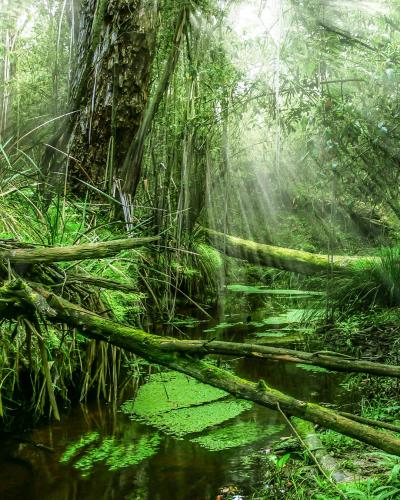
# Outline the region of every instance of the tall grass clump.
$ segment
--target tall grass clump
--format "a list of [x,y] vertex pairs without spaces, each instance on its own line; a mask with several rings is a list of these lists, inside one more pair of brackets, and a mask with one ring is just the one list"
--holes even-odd
[[368,260],[360,262],[350,268],[346,274],[332,277],[332,286],[329,287],[328,296],[328,302],[334,310],[339,311],[346,312],[370,309],[374,307],[393,307],[400,306],[400,247],[394,247],[390,248],[382,248],[378,255],[379,259],[375,261]]

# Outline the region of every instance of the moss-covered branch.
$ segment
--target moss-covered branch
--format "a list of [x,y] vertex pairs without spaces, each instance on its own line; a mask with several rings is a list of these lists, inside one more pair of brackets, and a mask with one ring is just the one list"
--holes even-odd
[[113,256],[122,251],[145,245],[159,241],[159,237],[153,237],[131,238],[92,243],[60,247],[20,248],[0,250],[0,259],[9,261],[15,263],[23,263],[30,264],[91,259],[98,259]]
[[161,339],[161,349],[173,352],[184,352],[192,354],[216,354],[242,356],[256,358],[262,358],[267,360],[291,363],[299,363],[321,367],[336,371],[366,373],[373,375],[387,376],[400,378],[400,366],[389,365],[381,363],[377,363],[364,360],[359,360],[350,356],[331,353],[318,352],[312,353],[290,349],[278,348],[254,344],[238,343],[214,340],[210,341],[204,340],[188,340],[166,339]]
[[291,418],[291,424],[305,448],[316,462],[318,466],[328,478],[338,483],[353,481],[354,478],[341,469],[337,460],[333,456],[328,453],[319,436],[315,431],[314,427],[311,423],[295,417]]
[[376,262],[376,257],[343,256],[337,255],[331,256],[264,244],[221,233],[213,230],[208,229],[206,230],[212,244],[219,250],[230,256],[242,259],[254,264],[276,268],[308,275],[312,275],[318,273],[325,273],[329,271],[340,272],[344,272],[350,268],[352,269],[362,262]]

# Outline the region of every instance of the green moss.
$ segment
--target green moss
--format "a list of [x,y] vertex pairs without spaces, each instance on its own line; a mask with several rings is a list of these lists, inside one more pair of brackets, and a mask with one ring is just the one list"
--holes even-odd
[[313,424],[312,423],[297,417],[292,417],[292,421],[295,426],[297,431],[303,438],[309,434],[313,434],[315,433],[315,429]]
[[242,422],[226,427],[210,431],[207,435],[194,438],[191,441],[211,451],[219,451],[225,449],[247,445],[255,442],[266,437],[280,432],[284,429],[284,425],[273,425],[265,427],[253,422]]

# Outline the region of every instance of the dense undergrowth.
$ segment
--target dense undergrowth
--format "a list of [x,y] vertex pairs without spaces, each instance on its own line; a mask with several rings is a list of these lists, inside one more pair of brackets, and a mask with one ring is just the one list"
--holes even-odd
[[[0,416],[5,427],[17,427],[24,424],[27,417],[39,418],[54,413],[43,367],[43,355],[48,361],[56,399],[63,407],[75,400],[85,400],[90,394],[115,402],[125,379],[141,372],[135,358],[112,346],[87,340],[77,331],[42,324],[38,335],[30,335],[29,326],[22,318],[11,322],[3,318],[2,325],[0,383]],[[142,248],[124,251],[114,258],[61,264],[60,268],[79,275],[110,279],[129,286],[132,292],[89,287],[78,281],[70,284],[74,289],[74,300],[87,308],[124,323],[140,326],[151,317],[152,321],[172,319],[181,300],[185,301],[205,315],[217,294],[222,266],[222,260],[219,254],[205,243],[201,233],[196,233],[191,240],[177,243],[168,232],[163,235],[163,244],[156,249]],[[126,237],[125,225],[110,219],[108,205],[56,195],[52,199],[50,205],[44,202],[33,180],[38,170],[33,159],[27,156],[9,155],[2,149],[0,197],[0,240],[30,243],[41,246],[66,245],[112,240]],[[152,234],[152,222],[138,212],[135,225],[129,228],[134,237]],[[27,277],[31,271],[31,266],[16,265],[9,268],[9,277]],[[39,346],[43,335],[45,353]]]

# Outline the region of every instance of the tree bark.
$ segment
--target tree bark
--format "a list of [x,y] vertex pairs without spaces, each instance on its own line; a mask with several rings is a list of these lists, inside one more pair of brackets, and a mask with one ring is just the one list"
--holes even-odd
[[180,48],[185,32],[185,28],[188,21],[189,13],[189,8],[183,1],[183,6],[179,15],[174,36],[172,42],[172,47],[161,78],[153,97],[149,101],[145,111],[143,119],[126,152],[122,169],[122,175],[124,179],[123,191],[133,199],[135,195],[141,176],[143,156],[145,141],[151,129],[152,123],[175,70],[179,58]]
[[71,101],[70,108],[78,111],[72,124],[72,135],[69,141],[69,153],[71,157],[68,169],[76,191],[82,191],[85,187],[79,183],[80,177],[102,190],[111,192],[120,176],[121,168],[132,138],[139,128],[149,93],[150,71],[155,45],[155,4],[149,0],[82,0],[80,16],[80,26],[77,53],[77,62],[71,86]]

